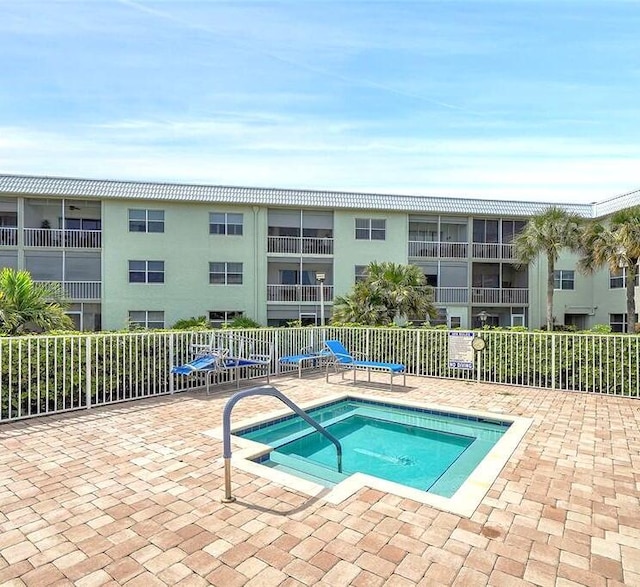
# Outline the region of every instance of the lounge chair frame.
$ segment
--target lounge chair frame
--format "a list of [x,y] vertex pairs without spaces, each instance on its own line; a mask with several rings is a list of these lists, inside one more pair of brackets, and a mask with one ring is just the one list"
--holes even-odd
[[406,367],[401,364],[390,363],[366,360],[358,358],[358,354],[349,352],[339,340],[327,340],[324,345],[330,354],[330,358],[326,362],[326,382],[329,383],[329,374],[331,367],[336,372],[340,372],[343,380],[346,371],[351,370],[353,373],[353,383],[356,384],[357,379],[356,377],[357,371],[366,371],[369,384],[371,381],[371,372],[381,372],[390,374],[390,391],[393,391],[393,380],[396,375],[403,375],[403,386],[406,386]]

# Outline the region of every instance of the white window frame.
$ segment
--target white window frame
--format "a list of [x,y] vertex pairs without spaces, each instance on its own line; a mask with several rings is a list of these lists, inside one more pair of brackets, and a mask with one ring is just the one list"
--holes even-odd
[[[210,285],[220,286],[223,285],[243,285],[243,263],[241,262],[215,261],[217,262],[209,262],[209,281]],[[214,275],[222,276],[223,277],[222,281],[214,281]],[[233,276],[239,276],[239,280],[229,279]],[[214,271],[214,268],[219,270]]]
[[244,311],[238,310],[213,310],[208,312],[209,322],[212,327],[220,327],[226,323],[230,322],[235,319],[244,317]]
[[[627,272],[627,267],[621,267],[619,273],[615,274],[611,271],[609,271],[609,289],[622,289],[626,288]],[[636,288],[639,284],[640,272],[640,268],[638,265],[636,268],[635,284]]]
[[369,240],[382,241],[386,240],[386,219],[374,218],[355,218],[355,240]]
[[368,275],[367,271],[368,265],[355,265],[354,272],[354,283],[359,283],[365,281]]
[[129,310],[128,314],[130,327],[149,329],[165,329],[165,315],[164,311],[152,310]]
[[[150,209],[129,209],[128,214],[129,232],[148,233],[164,233],[165,223],[165,215],[164,210]],[[139,227],[144,227],[144,230],[132,230],[132,223],[138,223]],[[132,218],[132,213],[136,213],[141,218]]]
[[[243,232],[244,214],[236,212],[209,212],[209,232],[211,235],[224,236],[242,236]],[[218,230],[214,230],[214,227],[218,227]]]
[[[627,313],[626,312],[622,313],[609,313],[609,324],[613,332],[625,333],[627,330]],[[638,322],[638,313],[635,316],[634,324]]]
[[[158,260],[128,260],[128,268],[129,284],[147,284],[156,285],[165,283],[165,262]],[[132,274],[140,274],[145,278],[141,281],[139,280],[132,280]],[[161,276],[161,281],[150,276]],[[132,268],[132,264],[139,264],[139,267]]]
[[[554,270],[554,289],[559,291],[564,290],[566,291],[575,289],[575,270]],[[569,285],[570,283],[570,287],[565,287],[565,285]]]

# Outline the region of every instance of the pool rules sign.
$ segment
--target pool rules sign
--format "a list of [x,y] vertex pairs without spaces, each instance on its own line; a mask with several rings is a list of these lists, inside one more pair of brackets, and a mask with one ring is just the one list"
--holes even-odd
[[474,332],[454,331],[450,331],[448,341],[448,353],[449,359],[448,364],[451,369],[467,369],[472,370],[474,367],[474,350],[473,346]]

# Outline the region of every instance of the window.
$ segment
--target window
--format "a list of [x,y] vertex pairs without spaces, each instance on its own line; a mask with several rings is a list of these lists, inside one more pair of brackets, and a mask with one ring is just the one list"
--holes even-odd
[[357,283],[365,281],[367,277],[367,266],[361,265],[356,265],[355,268],[355,283]]
[[382,219],[360,218],[355,218],[355,238],[358,240],[385,240],[386,236],[386,220]]
[[65,229],[70,230],[91,230],[96,231],[101,230],[101,219],[70,218],[64,218],[64,225]]
[[129,209],[129,232],[164,233],[164,210]]
[[[610,314],[609,317],[610,322],[609,323],[613,332],[619,332],[621,333],[626,332],[627,322],[627,313],[622,314],[618,313],[616,314]],[[636,313],[634,322],[637,322],[638,316]]]
[[289,269],[280,270],[280,284],[285,285],[314,285],[317,283],[315,271],[305,270],[302,271]]
[[164,283],[164,261],[129,260],[129,283]]
[[134,310],[136,311],[129,311],[129,324],[131,329],[141,328],[148,329],[160,329],[164,328],[164,311]]
[[438,241],[438,222],[437,218],[409,218],[409,241],[428,242],[433,242]]
[[572,270],[555,270],[554,273],[554,290],[573,290],[574,288],[575,272]]
[[17,212],[4,211],[0,211],[0,227],[17,227]]
[[509,244],[513,242],[514,238],[518,236],[526,226],[526,221],[522,221],[502,220],[502,243]]
[[235,262],[209,262],[209,280],[210,284],[221,285],[238,285],[243,283],[243,264]]
[[212,327],[220,327],[224,324],[233,321],[234,319],[241,318],[245,315],[243,311],[235,310],[237,311],[209,311],[209,320]]
[[[626,282],[627,268],[623,267],[618,270],[619,271],[613,272],[610,271],[610,289],[619,288],[626,288]],[[635,286],[638,286],[639,282],[639,278],[640,268],[636,266]]]
[[473,243],[498,243],[498,220],[493,220],[473,219]]
[[239,213],[209,213],[209,230],[210,234],[225,235],[243,235],[243,214]]

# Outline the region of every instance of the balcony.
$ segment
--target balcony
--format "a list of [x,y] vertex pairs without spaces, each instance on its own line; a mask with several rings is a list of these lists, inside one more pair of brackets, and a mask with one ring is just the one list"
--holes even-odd
[[61,285],[64,293],[65,297],[71,300],[101,300],[101,281],[68,281],[64,282],[54,281],[39,281],[36,283],[55,283]]
[[474,258],[487,259],[515,259],[515,246],[512,244],[488,243],[473,243],[472,250],[472,255]]
[[17,241],[18,229],[15,227],[0,227],[0,245],[7,246],[17,246]]
[[[274,284],[272,285],[267,285],[267,302],[301,302],[320,303],[320,285],[286,285]],[[324,302],[332,302],[334,293],[334,285],[323,285]]]
[[528,288],[480,288],[474,287],[472,290],[472,304],[486,304],[523,305],[528,304],[528,298],[529,292]]
[[48,228],[24,228],[24,245],[27,247],[54,247],[77,248],[101,248],[101,230],[56,229]]
[[467,304],[469,296],[469,287],[436,287],[434,290],[434,302],[441,304]]
[[268,236],[267,249],[268,253],[282,254],[307,255],[333,255],[333,238],[298,237],[280,236]]
[[466,258],[468,254],[468,243],[464,242],[449,242],[427,241],[409,241],[408,256],[416,258]]

